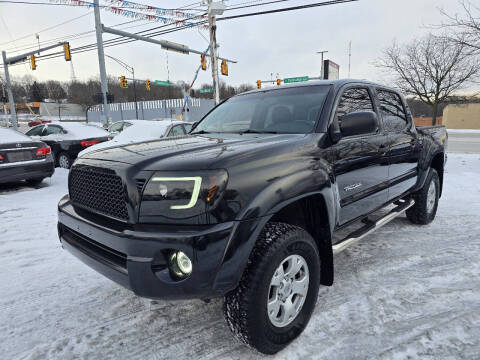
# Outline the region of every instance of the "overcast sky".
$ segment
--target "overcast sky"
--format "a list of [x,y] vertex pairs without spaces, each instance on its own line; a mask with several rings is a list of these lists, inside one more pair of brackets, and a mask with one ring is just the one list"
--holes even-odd
[[[348,42],[352,41],[351,77],[382,82],[382,76],[372,64],[381,54],[382,49],[391,44],[394,39],[401,43],[421,36],[429,31],[428,26],[442,21],[439,7],[450,13],[460,12],[457,0],[361,0],[356,2],[218,22],[217,38],[220,45],[220,55],[239,62],[229,66],[229,76],[221,79],[232,85],[247,83],[254,85],[257,79],[270,79],[272,73],[279,73],[281,78],[306,75],[318,76],[320,72],[320,56],[315,53],[321,50],[328,50],[326,57],[340,65],[340,78],[348,77]],[[36,45],[34,33],[84,14],[88,15],[69,23],[47,31],[40,32],[40,40],[44,41],[67,35],[94,30],[93,10],[84,8],[61,6],[41,6],[0,3],[0,50],[7,50],[7,55],[13,55],[14,48]],[[106,53],[134,66],[137,77],[163,80],[167,79],[166,52],[157,45],[146,43],[135,42],[106,49]],[[16,77],[30,74],[40,80],[53,79],[67,81],[71,78],[71,65],[61,58],[39,62],[36,71],[31,71],[28,64],[11,67],[11,74]],[[186,55],[168,52],[170,79],[190,82],[199,63],[199,55]],[[158,38],[185,44],[194,49],[203,50],[209,45],[202,35],[208,38],[208,32],[204,30],[190,29],[169,34]],[[96,51],[72,55],[76,78],[85,79],[98,76],[98,61]],[[293,0],[277,4],[224,12],[228,15],[299,5],[318,1]],[[178,7],[194,2],[186,0],[163,0],[143,1],[139,0],[135,2],[168,8]],[[102,22],[109,27],[132,19],[101,11]],[[124,70],[112,60],[107,59],[107,74],[114,76],[125,74]],[[95,33],[88,37],[70,40],[72,48],[95,42]],[[211,82],[211,71],[201,72],[197,84]],[[161,25],[157,23],[148,24],[125,30],[133,32]],[[248,0],[229,0],[226,4],[233,5],[248,2]],[[105,34],[103,39],[109,39],[113,35]],[[13,42],[11,41],[26,36],[26,38]],[[3,69],[0,73],[3,78]]]

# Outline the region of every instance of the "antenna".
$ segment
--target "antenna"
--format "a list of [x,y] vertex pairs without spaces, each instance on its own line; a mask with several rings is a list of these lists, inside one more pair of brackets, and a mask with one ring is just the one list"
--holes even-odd
[[349,57],[348,70],[348,78],[350,78],[351,74],[350,76],[351,70],[351,43],[353,42],[349,41],[349,46],[348,53],[349,51],[348,55]]

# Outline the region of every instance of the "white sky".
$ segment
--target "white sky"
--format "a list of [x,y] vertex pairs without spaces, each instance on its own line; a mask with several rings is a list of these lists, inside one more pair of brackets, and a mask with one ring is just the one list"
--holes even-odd
[[[443,21],[438,8],[443,8],[450,13],[460,12],[459,4],[454,0],[361,0],[356,2],[218,22],[217,38],[220,45],[220,55],[237,60],[238,64],[229,65],[229,77],[220,77],[229,84],[236,85],[247,83],[254,85],[257,79],[270,79],[272,73],[279,73],[281,78],[306,75],[318,77],[320,70],[320,57],[315,51],[328,50],[326,57],[340,65],[340,78],[348,77],[348,42],[352,40],[352,56],[351,77],[381,82],[382,76],[372,64],[381,54],[382,49],[391,44],[394,39],[400,42],[408,41],[430,31],[425,27]],[[94,30],[93,10],[66,6],[38,6],[0,3],[0,50],[7,50],[7,56],[13,55],[13,48],[37,44],[34,33],[72,18],[91,12],[88,16],[54,29],[40,33],[40,40],[44,41],[67,35]],[[154,44],[136,42],[105,49],[106,54],[117,57],[135,67],[136,77],[163,80],[167,78],[166,52]],[[70,65],[61,58],[38,62],[36,71],[31,71],[28,65],[10,67],[12,76],[32,75],[40,80],[53,79],[66,81],[70,79]],[[199,55],[185,55],[169,52],[170,79],[190,82],[199,63]],[[72,55],[76,78],[87,79],[98,75],[98,60],[95,51]],[[157,38],[178,42],[202,51],[209,45],[195,28],[165,35]],[[225,12],[226,16],[236,14],[311,3],[316,1],[293,0],[282,3]],[[155,0],[142,3],[160,7],[171,8],[191,4],[193,0]],[[107,26],[123,23],[132,19],[102,11],[102,22]],[[107,58],[107,73],[113,76],[127,75],[121,67]],[[87,38],[70,40],[71,48],[95,42],[95,34]],[[198,84],[211,82],[211,71],[200,72]],[[148,25],[125,30],[134,32],[161,25],[157,23],[148,23]],[[244,3],[249,0],[229,0],[228,5]],[[27,38],[13,42],[9,41],[28,35]],[[203,35],[208,37],[208,31],[202,30]],[[104,39],[112,38],[110,34],[105,34]],[[3,78],[3,69],[0,73]]]

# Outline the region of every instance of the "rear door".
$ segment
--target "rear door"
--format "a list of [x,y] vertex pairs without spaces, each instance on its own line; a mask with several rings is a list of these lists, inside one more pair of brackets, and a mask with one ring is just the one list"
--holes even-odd
[[[375,132],[358,136],[343,137],[340,141],[332,146],[332,159],[337,187],[337,191],[340,205],[337,225],[341,225],[371,212],[386,203],[388,194],[387,180],[388,174],[388,162],[385,145],[387,141],[379,120],[379,127]],[[377,111],[373,101],[372,90],[366,86],[356,86],[345,89],[338,101],[335,116],[339,123],[346,114],[357,111]]]
[[400,196],[409,190],[416,184],[418,171],[418,164],[420,152],[420,148],[415,128],[412,122],[412,118],[406,105],[398,93],[387,89],[377,88],[376,91],[378,106],[388,138],[388,147],[389,169],[388,173],[389,185],[388,199],[391,200]]

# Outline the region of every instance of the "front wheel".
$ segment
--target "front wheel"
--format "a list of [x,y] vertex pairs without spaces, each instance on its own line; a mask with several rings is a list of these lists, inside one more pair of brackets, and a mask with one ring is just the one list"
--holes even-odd
[[311,236],[302,228],[282,223],[268,223],[262,232],[251,254],[246,268],[238,287],[225,296],[224,309],[225,318],[232,332],[241,340],[248,345],[265,354],[273,354],[281,350],[302,333],[308,323],[316,303],[320,280],[320,260],[317,247]]
[[423,225],[429,224],[435,217],[437,211],[440,191],[440,183],[437,171],[434,169],[430,169],[424,185],[418,192],[414,194],[415,205],[406,211],[407,218],[413,223]]

